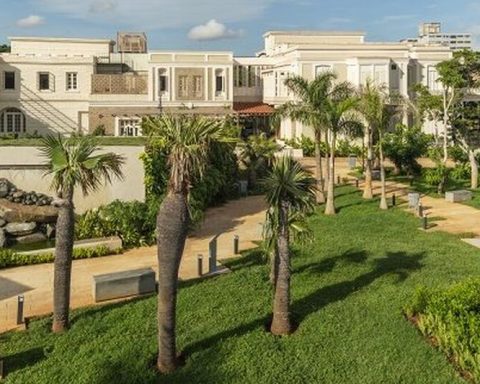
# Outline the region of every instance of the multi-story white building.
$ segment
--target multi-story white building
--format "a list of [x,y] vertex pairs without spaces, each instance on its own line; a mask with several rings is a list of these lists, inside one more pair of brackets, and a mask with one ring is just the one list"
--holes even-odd
[[411,38],[403,40],[405,42],[413,42],[428,45],[442,45],[447,46],[454,51],[458,51],[466,49],[472,49],[472,34],[464,32],[460,33],[446,33],[442,32],[441,23],[437,22],[431,22],[429,23],[422,23],[419,27],[419,34],[417,38]]
[[[435,64],[452,56],[449,47],[410,43],[369,43],[362,32],[277,31],[265,33],[265,49],[255,57],[234,57],[233,52],[147,51],[143,34],[119,34],[121,48],[116,53],[114,41],[97,39],[11,38],[11,53],[0,54],[0,134],[14,134],[91,132],[98,128],[110,135],[141,135],[140,123],[142,116],[166,113],[181,113],[236,116],[247,128],[255,130],[276,107],[293,97],[284,86],[284,81],[288,76],[299,75],[311,80],[321,71],[334,70],[340,80],[347,80],[356,86],[363,84],[369,79],[385,84],[392,90],[409,97],[410,87],[419,81],[434,90],[438,88]],[[286,120],[281,124],[280,137],[285,138],[311,133],[309,128]]]

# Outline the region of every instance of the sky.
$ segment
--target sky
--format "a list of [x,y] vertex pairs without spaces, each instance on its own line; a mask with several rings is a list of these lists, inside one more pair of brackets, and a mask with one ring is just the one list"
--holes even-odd
[[379,0],[184,0],[0,0],[0,43],[8,42],[8,36],[34,36],[116,38],[116,31],[143,31],[147,33],[149,49],[164,49],[225,50],[232,51],[237,55],[253,55],[263,48],[262,34],[270,30],[358,30],[367,32],[367,41],[395,41],[408,37],[416,37],[418,30],[418,23],[426,21],[441,21],[445,32],[470,32],[474,34],[476,47],[480,47],[480,0],[403,0],[399,1]]

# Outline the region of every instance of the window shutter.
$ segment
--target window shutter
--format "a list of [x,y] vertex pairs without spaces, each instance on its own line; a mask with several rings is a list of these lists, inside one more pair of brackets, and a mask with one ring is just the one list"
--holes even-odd
[[55,91],[55,76],[51,73],[49,73],[49,90],[53,92]]

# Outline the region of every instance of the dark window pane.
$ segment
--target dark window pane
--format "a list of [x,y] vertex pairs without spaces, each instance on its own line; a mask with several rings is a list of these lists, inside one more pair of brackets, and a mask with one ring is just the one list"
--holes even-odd
[[166,92],[167,90],[167,80],[166,76],[163,76],[163,75],[159,77],[159,84],[160,92]]
[[221,76],[217,76],[216,79],[216,92],[222,92],[223,90],[223,77]]
[[49,74],[47,74],[41,73],[43,74],[39,74],[39,89],[42,90],[48,90],[50,89],[49,84]]
[[5,72],[4,75],[4,85],[5,89],[15,89],[15,72]]

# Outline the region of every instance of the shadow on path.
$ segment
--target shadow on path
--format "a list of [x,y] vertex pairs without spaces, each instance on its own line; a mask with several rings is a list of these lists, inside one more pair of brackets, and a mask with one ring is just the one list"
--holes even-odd
[[0,301],[32,290],[33,288],[16,282],[6,278],[0,276]]

